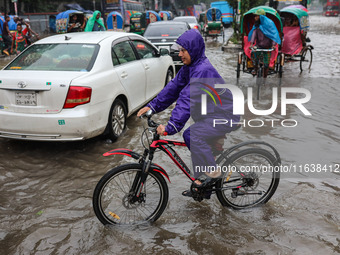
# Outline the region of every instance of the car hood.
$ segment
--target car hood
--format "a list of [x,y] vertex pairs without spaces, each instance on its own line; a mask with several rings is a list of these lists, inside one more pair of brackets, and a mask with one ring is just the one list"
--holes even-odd
[[[24,71],[2,70],[0,73],[0,109],[13,112],[28,113],[57,113],[61,111],[63,107],[68,91],[69,87],[74,79],[82,76],[88,73],[74,72],[64,72],[60,73],[55,71],[51,72],[47,71]],[[18,102],[18,97],[25,95],[33,95],[29,93],[34,93],[33,97],[36,97],[36,105],[25,105],[24,101]]]

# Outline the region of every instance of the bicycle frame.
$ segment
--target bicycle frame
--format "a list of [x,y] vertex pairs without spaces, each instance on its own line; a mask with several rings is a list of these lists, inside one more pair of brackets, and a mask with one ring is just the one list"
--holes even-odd
[[152,163],[153,157],[156,150],[159,149],[167,154],[181,171],[189,178],[192,183],[196,179],[190,176],[190,170],[188,167],[177,153],[176,151],[171,148],[171,145],[176,146],[188,147],[184,142],[172,140],[164,139],[160,139],[160,136],[156,133],[154,128],[154,132],[152,142],[150,145],[149,149],[145,148],[143,155],[141,155],[128,149],[121,148],[112,150],[103,154],[103,156],[120,155],[128,156],[138,160],[143,167],[141,173],[136,175],[132,186],[130,191],[131,195],[131,202],[139,201],[139,199],[144,199],[140,196],[149,171],[155,171],[160,173],[164,176],[170,181],[170,179],[167,173],[163,168],[156,164]]

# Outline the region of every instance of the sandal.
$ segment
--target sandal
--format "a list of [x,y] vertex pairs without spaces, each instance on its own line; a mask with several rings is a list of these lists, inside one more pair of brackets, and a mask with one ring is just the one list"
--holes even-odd
[[204,174],[200,176],[195,180],[197,180],[201,182],[201,184],[196,184],[198,183],[193,182],[193,186],[198,188],[202,188],[206,187],[211,186],[217,182],[219,179],[220,181],[221,175],[215,178],[210,177],[205,174]]
[[[188,197],[193,197],[193,195],[190,189],[184,191],[183,190],[182,195]],[[210,191],[209,191],[205,193],[204,196],[205,199],[210,199],[211,197],[212,192]]]

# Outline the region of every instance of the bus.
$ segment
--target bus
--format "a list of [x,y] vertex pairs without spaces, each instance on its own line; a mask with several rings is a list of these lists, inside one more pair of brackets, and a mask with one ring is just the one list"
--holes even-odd
[[339,14],[339,0],[327,0],[327,3],[324,5],[323,10],[323,15],[326,16],[338,16]]
[[229,26],[232,24],[233,20],[233,9],[229,4],[227,1],[219,1],[217,2],[212,2],[211,4],[211,8],[216,8],[220,10],[222,14],[222,22],[225,27]]
[[140,12],[145,12],[145,7],[143,3],[141,2],[134,1],[130,0],[102,0],[101,3],[102,10],[106,21],[106,17],[109,15],[110,12],[115,11],[120,12],[123,18],[124,26],[129,26],[130,24],[130,18],[133,13]]

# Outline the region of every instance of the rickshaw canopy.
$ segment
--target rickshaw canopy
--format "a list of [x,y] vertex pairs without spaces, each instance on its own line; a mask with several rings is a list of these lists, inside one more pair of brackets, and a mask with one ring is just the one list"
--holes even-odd
[[159,14],[161,19],[164,20],[171,20],[171,14],[167,11],[160,11]]
[[284,17],[286,13],[288,13],[292,14],[298,18],[300,27],[300,30],[307,31],[309,30],[309,16],[307,12],[299,8],[290,7],[288,8],[289,7],[285,8],[280,11],[281,15],[282,16]]
[[[206,15],[208,21],[221,21],[222,17],[222,14],[220,10],[216,8],[213,7],[213,8],[208,9]],[[215,11],[215,20],[213,20],[213,14]]]
[[148,23],[152,23],[158,21],[162,20],[161,19],[158,13],[154,11],[146,11],[146,17],[148,21]]
[[108,14],[106,24],[107,22],[107,29],[110,30],[119,29],[123,29],[123,19],[122,15],[119,12],[113,11]]
[[276,27],[280,34],[282,32],[283,28],[282,22],[280,16],[280,14],[273,8],[266,6],[259,6],[251,9],[243,15],[242,19],[241,20],[241,33],[243,33],[247,36],[254,24],[254,16],[257,10],[262,9],[266,12],[266,16],[274,22]]
[[69,10],[62,12],[58,14],[57,13],[56,20],[56,32],[59,33],[66,33],[67,31],[69,20],[70,15],[73,14],[79,14],[84,15],[84,13],[80,11],[74,10]]
[[290,5],[286,7],[281,10],[288,8],[298,8],[303,10],[307,12],[308,12],[308,9],[302,5]]

